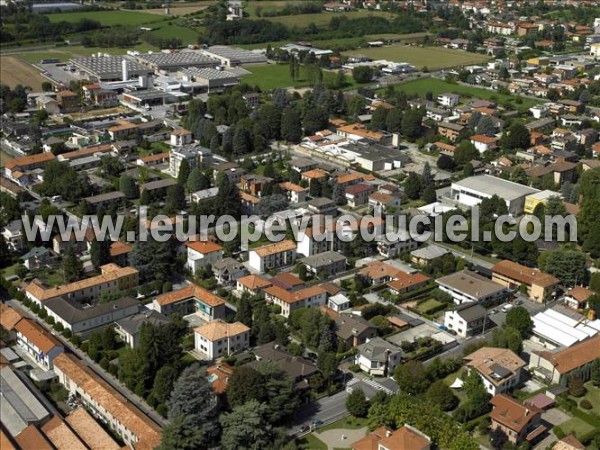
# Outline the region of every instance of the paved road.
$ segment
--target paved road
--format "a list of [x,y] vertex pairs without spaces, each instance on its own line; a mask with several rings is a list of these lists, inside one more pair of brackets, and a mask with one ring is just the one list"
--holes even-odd
[[39,320],[33,313],[20,302],[14,299],[8,301],[11,307],[22,312],[27,316],[34,319],[42,326],[50,332],[61,341],[65,348],[77,356],[93,371],[145,414],[161,426],[167,425],[167,421],[146,404],[144,400],[119,383],[117,379],[100,367],[83,352],[77,348],[73,346],[70,342],[44,322]]
[[345,390],[328,397],[323,398],[315,402],[306,405],[300,408],[296,415],[293,426],[288,429],[288,435],[293,435],[300,434],[300,428],[304,425],[309,425],[315,420],[319,420],[326,424],[334,422],[348,415],[345,404],[346,400],[350,394]]

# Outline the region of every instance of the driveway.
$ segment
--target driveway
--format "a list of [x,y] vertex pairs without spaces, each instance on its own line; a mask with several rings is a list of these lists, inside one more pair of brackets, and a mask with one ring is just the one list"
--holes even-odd
[[367,427],[356,429],[334,429],[325,431],[321,433],[315,433],[315,436],[326,444],[329,450],[332,450],[336,448],[349,448],[353,443],[362,438],[367,434]]

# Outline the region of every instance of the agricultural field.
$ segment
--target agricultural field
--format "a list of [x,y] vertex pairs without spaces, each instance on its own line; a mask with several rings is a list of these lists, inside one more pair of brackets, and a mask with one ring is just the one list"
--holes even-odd
[[[268,65],[247,66],[243,68],[253,73],[242,77],[242,82],[246,83],[252,86],[258,86],[262,89],[267,90],[278,88],[297,87],[305,87],[309,85],[304,66],[301,66],[300,75],[299,79],[293,81],[290,77],[288,64],[272,64]],[[323,71],[324,82],[327,83],[328,79],[336,76],[336,73]],[[352,77],[346,76],[347,85],[346,89],[356,85]]]
[[413,94],[423,97],[430,91],[435,98],[442,93],[447,92],[456,93],[465,96],[470,96],[502,103],[510,103],[522,110],[540,103],[542,101],[526,98],[521,98],[522,104],[515,104],[516,96],[509,94],[502,94],[495,91],[485,89],[472,86],[450,83],[444,80],[431,78],[424,78],[401,84],[395,86],[395,89],[403,91],[410,95]]
[[390,19],[396,17],[392,13],[380,11],[371,11],[362,9],[360,10],[343,13],[337,13],[327,12],[312,14],[301,14],[289,16],[271,17],[264,17],[264,19],[274,22],[283,24],[290,27],[305,27],[312,23],[318,26],[328,25],[333,17],[338,17],[341,15],[348,17],[350,19],[354,19],[364,17],[384,17]]
[[144,24],[165,20],[165,17],[161,17],[155,14],[151,14],[140,11],[115,10],[112,11],[71,12],[48,14],[47,16],[52,23],[56,23],[64,21],[72,23],[77,22],[83,19],[88,19],[98,21],[104,26],[115,26],[119,25],[138,26]]
[[176,25],[170,25],[166,23],[155,29],[153,29],[149,34],[163,38],[180,38],[184,45],[196,44],[198,39],[199,33],[193,29]]
[[13,87],[19,84],[25,85],[30,87],[35,91],[40,91],[42,82],[47,81],[36,68],[15,56],[0,56],[0,83]]
[[408,46],[401,43],[382,47],[367,48],[350,51],[343,53],[347,55],[363,55],[373,60],[384,59],[397,62],[407,62],[420,69],[426,67],[431,70],[435,70],[472,64],[479,64],[488,61],[490,58],[486,56],[458,50],[448,49],[440,47],[430,47]]
[[[170,8],[170,16],[180,16],[197,12],[201,11],[205,9],[216,2],[212,1],[200,1],[198,2],[180,2],[176,3],[172,2]],[[160,15],[165,16],[165,8],[156,8],[154,9],[146,9],[142,11],[146,13]]]

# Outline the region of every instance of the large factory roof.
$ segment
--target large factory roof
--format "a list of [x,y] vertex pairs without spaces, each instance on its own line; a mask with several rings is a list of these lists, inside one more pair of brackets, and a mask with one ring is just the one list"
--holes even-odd
[[263,54],[235,47],[225,46],[212,46],[203,51],[210,56],[214,55],[218,57],[230,60],[230,64],[241,64],[264,63],[268,62],[266,56]]
[[137,56],[138,61],[146,64],[156,69],[168,69],[190,67],[212,67],[220,64],[220,61],[216,59],[199,52],[189,51],[190,52],[163,53],[141,54]]
[[96,55],[94,56],[73,59],[71,62],[80,69],[100,79],[121,79],[123,70],[123,60],[127,60],[127,72],[130,77],[148,74],[153,71],[130,58],[122,55]]

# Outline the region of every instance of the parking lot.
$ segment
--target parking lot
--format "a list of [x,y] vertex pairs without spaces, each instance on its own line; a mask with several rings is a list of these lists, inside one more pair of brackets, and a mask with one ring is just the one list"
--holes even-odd
[[510,303],[514,307],[521,306],[527,309],[531,316],[532,316],[548,308],[551,304],[546,304],[534,302],[530,300],[521,293],[517,293],[515,299],[511,302],[505,302],[498,306],[492,308],[488,310],[488,319],[498,326],[502,326],[506,319],[506,315],[508,311],[503,312],[503,308]]

